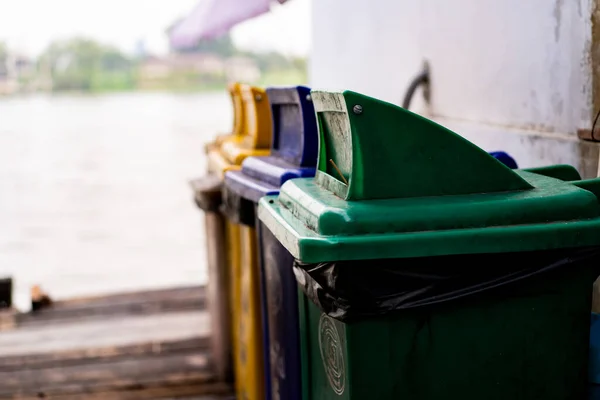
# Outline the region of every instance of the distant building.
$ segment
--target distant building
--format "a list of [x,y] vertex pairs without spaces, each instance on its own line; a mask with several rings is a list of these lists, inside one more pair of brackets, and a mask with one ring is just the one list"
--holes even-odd
[[141,39],[137,40],[135,45],[134,52],[135,57],[141,59],[147,57],[148,53],[146,48],[146,44],[145,40]]
[[162,57],[149,57],[142,61],[139,67],[138,76],[139,85],[143,88],[156,88],[178,82],[182,85],[187,84],[214,84],[220,82],[224,84],[227,81],[238,80],[246,82],[254,82],[260,78],[260,72],[254,60],[243,57],[224,59],[219,55],[207,53],[172,53]]
[[0,58],[0,95],[7,95],[15,93],[21,90],[25,90],[29,89],[29,83],[35,73],[35,64],[26,56],[12,52],[8,52],[4,57]]
[[[199,40],[197,44],[189,48],[176,48],[169,39],[170,54],[162,58],[150,58],[143,62],[140,71],[140,81],[148,83],[153,81],[172,79],[175,75],[181,78],[181,74],[191,74],[196,75],[198,81],[205,85],[223,85],[227,82],[236,81],[254,83],[260,79],[261,72],[257,63],[253,58],[241,56],[233,56],[238,52],[229,34],[225,34],[214,38]],[[172,30],[181,23],[182,19],[177,19],[166,30],[167,37],[171,36]]]
[[235,81],[238,82],[254,83],[260,79],[261,75],[260,69],[254,60],[247,57],[233,57],[226,60],[225,65],[225,73],[228,81],[231,82]]
[[222,72],[224,67],[224,62],[220,57],[212,55],[202,54],[196,54],[190,53],[188,54],[170,54],[164,57],[148,57],[140,64],[140,76],[144,79],[157,79],[164,78],[173,73],[179,72],[184,73],[213,74],[217,74]]

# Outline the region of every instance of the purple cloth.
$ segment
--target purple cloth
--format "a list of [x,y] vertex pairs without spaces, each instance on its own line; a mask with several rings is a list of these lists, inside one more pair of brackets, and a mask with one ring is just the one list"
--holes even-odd
[[172,47],[179,48],[193,47],[202,39],[213,38],[225,33],[236,24],[269,11],[270,0],[201,0],[192,12],[186,18],[176,25],[170,33],[170,40]]

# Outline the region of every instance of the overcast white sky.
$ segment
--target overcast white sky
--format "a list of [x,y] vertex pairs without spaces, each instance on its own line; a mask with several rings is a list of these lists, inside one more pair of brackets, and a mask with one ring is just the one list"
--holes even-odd
[[[38,55],[52,40],[80,35],[87,36],[118,47],[126,51],[134,51],[136,44],[139,40],[144,40],[147,49],[155,53],[164,53],[167,48],[165,29],[176,19],[187,14],[199,0],[0,0],[0,41],[6,41],[10,48],[30,55]],[[235,42],[241,47],[262,50],[274,49],[289,54],[305,55],[309,51],[310,39],[310,0],[292,0],[282,6],[274,3],[272,12],[241,24],[232,31]]]

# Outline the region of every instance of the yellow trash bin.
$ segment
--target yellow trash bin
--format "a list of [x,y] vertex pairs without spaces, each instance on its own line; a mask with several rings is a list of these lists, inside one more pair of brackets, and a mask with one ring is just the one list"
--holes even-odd
[[[262,318],[259,292],[260,284],[258,272],[256,230],[252,227],[233,219],[226,221],[228,262],[230,267],[231,285],[233,352],[237,399],[247,400],[264,400],[265,396],[264,377],[265,379],[262,334]],[[227,171],[241,168],[242,161],[248,156],[264,156],[269,154],[271,145],[272,123],[270,107],[265,90],[245,85],[240,86],[244,119],[244,134],[223,141],[218,149],[214,147],[209,153],[209,165],[223,174]]]
[[244,116],[240,122],[234,120],[234,125],[237,130],[232,135],[220,136],[208,149],[208,171],[223,176],[226,171],[241,169],[241,163],[247,156],[266,156],[270,153],[272,123],[270,107],[268,102],[266,93],[264,89],[243,84],[238,84],[240,98],[233,97],[235,114]]
[[233,137],[241,137],[245,131],[245,117],[241,91],[242,84],[236,82],[228,85],[228,91],[231,97],[233,110],[233,124],[231,133],[222,134],[218,134],[213,142],[206,144],[205,149],[206,155],[212,150],[218,148],[224,141]]
[[[231,382],[233,378],[232,339],[231,322],[231,287],[229,265],[227,261],[228,254],[226,249],[227,237],[225,218],[220,211],[221,200],[222,171],[213,169],[209,164],[208,174],[191,182],[196,204],[204,212],[208,276],[208,283],[206,292],[207,308],[210,316],[211,326],[210,342],[212,366],[218,380],[225,382]],[[233,104],[233,127],[231,133],[218,135],[213,142],[209,143],[204,147],[207,155],[214,149],[218,149],[225,140],[243,135],[245,123],[244,110],[241,97],[240,83],[230,84],[228,88]]]
[[[263,400],[265,396],[264,377],[264,365],[262,339],[262,320],[259,291],[258,265],[256,259],[256,233],[254,228],[223,217],[218,209],[206,214],[206,230],[208,246],[209,272],[209,304],[212,297],[219,307],[209,307],[213,326],[218,325],[220,329],[213,329],[213,349],[217,371],[219,370],[218,355],[233,354],[233,365],[237,398],[247,400]],[[272,124],[270,106],[264,89],[238,83],[230,88],[234,107],[234,132],[230,135],[221,135],[212,143],[207,146],[208,168],[210,179],[204,177],[205,189],[210,186],[215,193],[220,193],[220,185],[226,171],[240,169],[242,161],[248,156],[266,156],[270,153]],[[230,309],[225,313],[223,293],[229,293]],[[232,338],[232,348],[226,349],[225,340]],[[227,324],[230,324],[231,334],[227,334]],[[211,180],[215,185],[205,184]]]
[[[233,169],[239,169],[244,157],[268,155],[270,146],[271,130],[270,110],[265,90],[238,83],[234,83],[228,87],[232,100],[234,113],[233,128],[230,134],[218,135],[214,141],[206,145],[205,149],[208,159],[208,175],[191,182],[197,204],[205,213],[205,230],[206,234],[208,270],[207,305],[211,321],[211,344],[213,368],[219,380],[230,381],[234,369],[236,378],[236,392],[241,393],[262,393],[262,386],[242,383],[256,378],[244,378],[248,369],[260,371],[262,366],[256,364],[251,357],[240,357],[238,350],[248,347],[248,339],[238,333],[246,325],[238,323],[242,317],[240,290],[241,259],[240,242],[240,226],[226,220],[220,211],[221,201],[221,187],[225,171]],[[243,339],[244,347],[238,344]],[[261,316],[249,318],[259,320]],[[253,395],[248,398],[260,398]]]

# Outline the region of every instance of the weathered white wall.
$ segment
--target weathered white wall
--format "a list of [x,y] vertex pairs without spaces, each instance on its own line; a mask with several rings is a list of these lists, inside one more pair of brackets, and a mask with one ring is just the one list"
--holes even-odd
[[[567,160],[582,168],[584,163],[590,168],[586,175],[597,169],[597,145],[578,142],[576,135],[577,128],[591,128],[592,102],[592,71],[590,53],[592,38],[592,9],[594,0],[396,0],[314,0],[312,5],[313,15],[313,39],[310,74],[313,87],[354,90],[400,104],[407,85],[426,59],[430,63],[432,84],[432,101],[428,108],[424,106],[419,95],[414,108],[456,129],[487,150],[503,149],[521,154],[524,146],[532,147],[518,160],[523,167],[547,164]],[[596,165],[589,166],[592,158]]]

